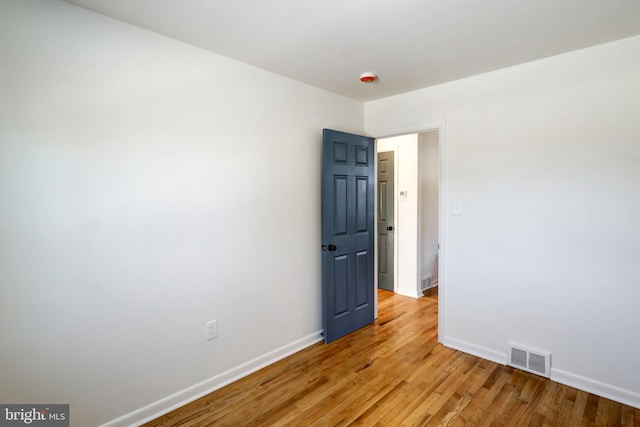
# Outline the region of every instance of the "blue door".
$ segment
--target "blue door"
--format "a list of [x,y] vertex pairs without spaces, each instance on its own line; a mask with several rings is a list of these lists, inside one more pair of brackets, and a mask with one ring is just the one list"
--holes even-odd
[[323,134],[322,203],[322,289],[324,341],[328,343],[374,321],[374,139],[362,136],[324,129]]

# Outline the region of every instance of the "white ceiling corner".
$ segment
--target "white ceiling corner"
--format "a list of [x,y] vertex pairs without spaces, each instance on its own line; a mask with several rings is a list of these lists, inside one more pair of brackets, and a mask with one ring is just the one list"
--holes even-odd
[[[112,17],[344,96],[365,101],[389,96],[640,34],[640,0],[385,0],[324,0],[319,2],[297,0],[66,0],[72,3]],[[374,85],[359,82],[360,73],[374,71],[380,78]]]

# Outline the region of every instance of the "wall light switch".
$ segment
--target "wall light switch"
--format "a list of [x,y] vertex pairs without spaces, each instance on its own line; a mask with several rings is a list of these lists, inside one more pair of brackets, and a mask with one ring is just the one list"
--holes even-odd
[[462,201],[454,201],[453,205],[452,214],[455,215],[463,215]]
[[210,321],[205,323],[205,336],[206,340],[211,340],[217,337],[218,335],[217,326],[217,322],[216,320],[212,320]]

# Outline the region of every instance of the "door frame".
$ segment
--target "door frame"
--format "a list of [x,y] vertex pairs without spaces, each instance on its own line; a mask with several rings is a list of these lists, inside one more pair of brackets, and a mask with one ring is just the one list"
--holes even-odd
[[[432,131],[438,131],[439,178],[438,189],[439,206],[438,213],[438,238],[439,242],[438,261],[438,341],[443,342],[445,335],[446,283],[446,214],[447,208],[446,185],[446,122],[443,120],[399,129],[383,134],[372,135],[375,139],[375,162],[376,168],[375,173],[377,177],[377,139],[386,138],[410,134],[415,134]],[[374,290],[374,304],[375,317],[378,318],[378,299],[377,295],[378,283],[378,261],[377,218],[377,208],[374,213],[374,252]],[[400,250],[396,239],[394,254],[394,289],[397,285],[397,257]],[[378,189],[376,179],[375,204],[377,206]],[[397,163],[398,157],[396,154],[394,161],[396,168],[393,174],[397,173]],[[397,216],[394,221],[398,221]]]

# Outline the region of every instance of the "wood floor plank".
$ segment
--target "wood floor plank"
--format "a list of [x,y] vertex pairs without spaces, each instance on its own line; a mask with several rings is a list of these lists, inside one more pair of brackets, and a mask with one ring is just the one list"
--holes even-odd
[[537,426],[541,426],[544,424],[548,410],[551,405],[552,398],[559,384],[549,380],[545,380],[541,385],[541,391],[538,397],[531,401],[531,406],[532,410],[521,417],[520,422],[524,425]]
[[495,403],[501,401],[496,399],[501,392],[506,384],[507,386],[507,379],[510,377],[512,369],[504,366],[497,366],[496,375],[488,379],[487,382],[483,387],[487,391],[482,397],[480,405],[476,407],[474,412],[470,413],[466,426],[476,426],[485,421],[486,424],[490,424],[500,406]]
[[454,422],[455,426],[462,425],[460,426],[476,425],[479,420],[486,409],[486,405],[492,398],[489,397],[490,391],[496,382],[496,378],[502,375],[504,366],[491,363],[485,368],[486,378],[473,393],[473,397]]
[[548,380],[530,375],[527,383],[520,394],[518,403],[511,414],[507,418],[506,426],[515,426],[526,425],[530,423],[535,413],[536,404],[539,400],[539,396],[543,393],[544,388]]
[[[621,409],[621,426],[626,427],[635,427],[634,424],[634,412],[633,408],[629,407],[630,406],[623,405]],[[640,424],[640,420],[638,420],[639,425]]]
[[377,425],[381,425],[380,420],[393,406],[395,401],[401,400],[408,395],[410,389],[413,389],[408,382],[400,381],[394,388],[390,390],[382,396],[366,411],[354,420],[354,425],[366,426]]
[[583,414],[582,423],[581,421],[582,426],[591,426],[595,425],[596,418],[597,414],[597,410],[600,399],[596,396],[592,394],[588,394],[587,400]]
[[607,417],[606,426],[621,426],[622,422],[622,404],[616,402],[610,401],[610,408],[608,412]]
[[480,360],[478,364],[471,371],[467,380],[457,389],[453,395],[440,409],[434,416],[432,420],[433,422],[443,426],[457,426],[464,425],[465,421],[463,414],[472,403],[474,398],[490,376],[492,375],[493,370],[487,368],[487,364]]
[[573,411],[570,418],[569,425],[581,426],[582,420],[584,412],[586,406],[589,393],[580,390],[576,390],[577,392],[575,400],[573,407]]
[[542,426],[556,426],[560,425],[561,420],[560,416],[563,405],[565,401],[565,396],[567,388],[568,387],[560,383],[556,388],[546,412],[545,421]]
[[624,405],[518,370],[448,348],[437,342],[437,298],[414,299],[379,290],[379,317],[374,323],[329,344],[318,343],[148,423],[145,427],[248,426],[373,426],[386,427],[409,426],[593,426],[598,425],[640,427],[640,409]]

